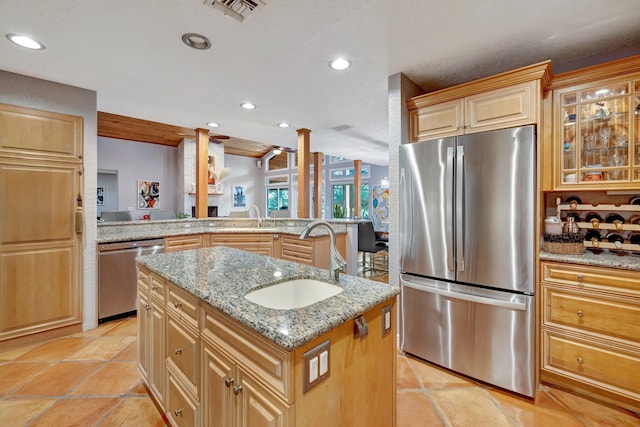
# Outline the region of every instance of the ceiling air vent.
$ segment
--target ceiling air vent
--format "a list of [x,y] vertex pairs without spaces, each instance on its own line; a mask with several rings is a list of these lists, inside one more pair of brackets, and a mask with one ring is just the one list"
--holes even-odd
[[260,0],[204,0],[204,4],[222,12],[226,15],[231,17],[239,22],[241,22],[253,12],[256,8],[267,5],[264,1]]

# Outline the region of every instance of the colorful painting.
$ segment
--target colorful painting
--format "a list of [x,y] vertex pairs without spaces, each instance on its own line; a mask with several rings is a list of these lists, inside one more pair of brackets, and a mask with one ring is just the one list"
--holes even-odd
[[155,181],[138,180],[137,192],[138,204],[138,209],[160,209],[160,199],[159,182]]
[[372,203],[373,209],[371,216],[375,231],[388,232],[389,230],[389,189],[378,186],[372,186]]
[[233,186],[233,207],[246,207],[246,187],[244,186]]
[[97,189],[97,205],[100,206],[104,206],[105,187],[103,186],[98,186]]

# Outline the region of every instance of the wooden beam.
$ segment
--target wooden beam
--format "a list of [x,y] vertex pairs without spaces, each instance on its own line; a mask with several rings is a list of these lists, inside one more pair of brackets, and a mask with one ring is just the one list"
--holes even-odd
[[297,214],[298,218],[310,218],[310,134],[311,130],[302,128],[297,130],[298,136],[298,201]]
[[314,218],[318,219],[322,217],[322,188],[324,184],[322,180],[323,162],[323,158],[324,156],[322,152],[317,152],[313,154],[314,172],[313,180],[314,184],[314,210],[313,214]]
[[206,218],[208,215],[208,184],[207,180],[208,176],[208,153],[209,133],[208,129],[199,128],[195,130],[196,136],[196,196],[195,194],[196,202],[196,218]]
[[355,218],[360,218],[361,214],[360,210],[361,200],[361,180],[362,172],[361,174],[362,164],[362,160],[354,160],[354,204],[353,209],[354,211],[352,216]]

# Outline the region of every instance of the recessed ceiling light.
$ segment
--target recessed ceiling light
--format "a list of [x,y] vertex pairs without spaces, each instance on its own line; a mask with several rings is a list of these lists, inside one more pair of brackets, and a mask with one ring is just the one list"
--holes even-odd
[[201,50],[205,50],[211,48],[211,41],[206,37],[202,35],[195,33],[186,33],[182,35],[182,41],[188,46],[195,49]]
[[332,69],[341,71],[346,69],[350,67],[351,63],[350,61],[344,58],[338,58],[334,60],[329,64]]
[[278,123],[278,125],[280,128],[287,128],[291,126],[287,123],[285,122],[282,122]]
[[207,126],[213,128],[221,126],[218,123],[214,122],[209,122],[208,121]]
[[273,152],[275,155],[278,155],[282,153],[282,150],[280,149],[274,149]]
[[252,110],[256,108],[256,105],[252,103],[248,102],[244,102],[246,103],[242,103],[241,106],[243,109]]
[[36,50],[41,50],[45,49],[45,45],[42,43],[27,36],[12,33],[6,34],[6,38],[18,45],[29,49]]

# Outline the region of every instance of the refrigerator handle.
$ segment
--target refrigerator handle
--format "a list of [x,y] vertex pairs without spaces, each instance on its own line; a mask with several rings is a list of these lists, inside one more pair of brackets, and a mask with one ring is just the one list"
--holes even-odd
[[454,147],[447,147],[447,152],[445,176],[446,189],[445,224],[446,240],[447,256],[447,266],[450,272],[455,270],[453,256],[454,241],[453,226],[453,215],[452,210],[453,190],[453,182],[454,178],[453,174],[454,168]]
[[463,272],[465,269],[465,261],[464,256],[465,252],[465,248],[464,244],[465,240],[465,215],[464,174],[464,146],[457,146],[456,161],[456,233],[457,239],[456,246],[457,254],[458,271]]

